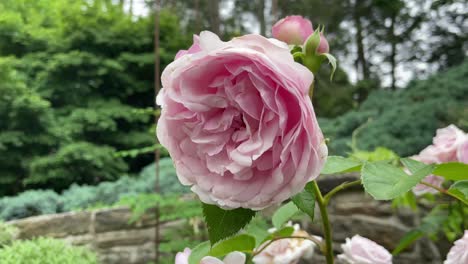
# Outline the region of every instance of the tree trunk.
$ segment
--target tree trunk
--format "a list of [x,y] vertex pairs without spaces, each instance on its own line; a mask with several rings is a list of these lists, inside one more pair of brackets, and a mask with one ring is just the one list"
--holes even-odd
[[363,34],[362,30],[361,17],[358,6],[359,0],[356,0],[355,4],[354,2],[353,18],[356,28],[356,43],[358,56],[356,62],[357,71],[359,72],[359,69],[361,69],[362,77],[364,79],[369,79],[370,77],[369,71],[365,55],[363,40]]
[[396,50],[397,40],[395,34],[395,26],[396,14],[392,13],[391,19],[390,32],[391,52],[390,56],[391,72],[391,84],[390,88],[393,90],[397,89],[396,88],[396,60]]
[[265,10],[265,0],[258,0],[257,18],[258,18],[260,25],[260,34],[264,36],[266,35],[266,24],[264,12]]
[[219,0],[210,0],[209,3],[209,8],[210,18],[211,26],[210,24],[211,30],[212,32],[218,35],[220,35],[220,26],[219,7]]

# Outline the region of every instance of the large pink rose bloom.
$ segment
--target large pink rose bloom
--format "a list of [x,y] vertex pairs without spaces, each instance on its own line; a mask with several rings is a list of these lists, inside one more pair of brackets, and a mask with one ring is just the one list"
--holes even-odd
[[278,41],[265,38],[259,35],[246,35],[224,43],[214,33],[203,31],[195,44],[199,50],[183,54],[166,68],[162,75],[163,88],[158,96],[158,103],[163,107],[157,128],[157,134],[161,144],[167,148],[175,164],[178,177],[182,184],[191,186],[203,202],[217,205],[226,209],[242,207],[258,210],[283,201],[302,190],[306,183],[317,178],[327,156],[327,150],[322,133],[318,125],[308,93],[309,88],[313,80],[313,75],[307,68],[295,62],[286,45]]
[[454,125],[449,125],[449,126],[437,130],[436,135],[433,139],[434,153],[437,159],[441,162],[448,162],[457,161],[457,150],[459,145],[463,143],[466,137],[465,133]]
[[379,245],[373,241],[355,234],[351,239],[347,238],[345,244],[342,244],[343,254],[338,255],[338,259],[344,263],[353,264],[392,264],[392,255],[383,247]]
[[444,262],[444,264],[468,264],[468,230],[464,230],[464,236],[460,239],[456,241],[455,241],[454,245],[450,250],[447,256],[447,258]]
[[288,16],[280,20],[272,26],[272,31],[273,37],[277,39],[285,42],[291,45],[302,45],[313,32],[312,23],[307,19],[301,16]]

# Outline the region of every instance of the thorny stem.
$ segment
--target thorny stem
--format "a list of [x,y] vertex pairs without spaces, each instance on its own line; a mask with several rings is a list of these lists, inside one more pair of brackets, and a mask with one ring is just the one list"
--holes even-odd
[[427,186],[432,188],[446,195],[450,196],[455,199],[465,204],[466,205],[468,205],[468,203],[466,201],[462,200],[458,197],[455,195],[451,193],[447,190],[442,188],[426,182],[422,181],[420,183]]
[[323,227],[325,242],[325,249],[324,253],[326,257],[327,264],[333,264],[334,262],[333,250],[332,245],[332,238],[331,227],[326,206],[327,206],[316,181],[313,181],[314,192],[315,194],[316,200],[320,210]]

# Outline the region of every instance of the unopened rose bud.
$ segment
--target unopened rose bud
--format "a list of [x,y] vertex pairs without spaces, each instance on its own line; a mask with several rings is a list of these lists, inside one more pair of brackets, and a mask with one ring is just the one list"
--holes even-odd
[[287,16],[279,21],[272,27],[272,31],[273,37],[286,43],[292,45],[302,45],[313,32],[312,22],[301,16]]
[[318,48],[317,47],[317,52],[318,54],[329,53],[329,44],[327,40],[324,36],[322,32],[320,35],[320,42]]

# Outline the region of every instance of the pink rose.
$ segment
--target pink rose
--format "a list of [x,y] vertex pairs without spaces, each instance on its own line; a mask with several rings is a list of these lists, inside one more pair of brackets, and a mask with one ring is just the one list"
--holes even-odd
[[222,261],[214,257],[208,256],[203,258],[200,262],[200,264],[245,264],[246,260],[246,255],[240,252],[231,252]]
[[224,43],[214,33],[203,31],[198,38],[199,51],[181,56],[169,65],[162,74],[163,88],[157,98],[162,110],[157,129],[158,138],[162,145],[167,148],[174,162],[178,177],[182,184],[191,186],[203,202],[217,205],[226,209],[242,207],[257,210],[282,202],[302,190],[306,183],[317,178],[327,156],[327,150],[322,133],[318,125],[308,93],[309,88],[313,80],[313,75],[307,68],[295,62],[286,45],[282,42],[270,40],[259,35],[245,35]]
[[319,45],[317,49],[317,51],[319,54],[324,53],[328,53],[329,51],[329,44],[327,40],[324,36],[323,33],[320,33],[320,40]]
[[278,21],[272,28],[273,37],[277,39],[285,42],[291,45],[302,45],[313,32],[312,22],[301,16],[288,16]]
[[444,262],[444,264],[467,264],[468,262],[468,230],[464,230],[464,236],[458,240],[454,242],[454,245],[450,250],[447,256],[447,258]]
[[189,248],[185,248],[183,252],[178,252],[176,255],[175,260],[175,264],[188,264],[188,260],[191,253],[191,250]]
[[[309,259],[313,256],[315,245],[312,241],[303,239],[281,239],[272,243],[259,254],[253,257],[252,261],[256,264],[270,264],[274,263],[283,264],[294,264],[298,263],[301,258]],[[294,227],[295,231],[292,235],[295,236],[307,237],[310,235],[308,233],[300,229],[299,225],[295,223]],[[269,231],[272,232],[276,232],[276,228]],[[316,237],[320,240],[322,238]]]
[[[427,148],[420,152],[420,154],[412,157],[411,158],[418,161],[422,162],[426,164],[434,164],[438,163],[437,156],[433,154],[434,148],[433,146],[428,146]],[[426,193],[431,193],[435,194],[439,192],[431,187],[427,186],[423,184],[417,184],[412,190],[414,194],[418,196],[422,195]],[[431,184],[440,188],[445,178],[434,175],[428,175],[422,180],[425,182]]]
[[458,146],[457,153],[457,161],[463,163],[468,164],[468,135],[467,135],[462,143]]
[[392,256],[385,248],[370,240],[355,234],[351,239],[347,238],[345,244],[342,244],[343,254],[338,255],[338,259],[346,263],[351,264],[392,264]]
[[440,162],[448,162],[457,161],[457,150],[458,146],[462,143],[466,137],[465,133],[454,125],[450,125],[445,128],[437,129],[436,135],[433,139],[433,143],[435,154],[437,158]]

